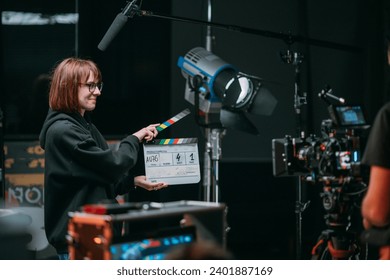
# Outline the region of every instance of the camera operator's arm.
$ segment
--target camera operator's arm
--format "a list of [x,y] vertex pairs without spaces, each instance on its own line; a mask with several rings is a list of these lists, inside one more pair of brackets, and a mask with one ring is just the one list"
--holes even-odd
[[370,179],[367,192],[363,200],[361,212],[363,220],[363,224],[366,229],[363,233],[364,239],[368,243],[379,247],[380,259],[390,259],[390,240],[387,236],[390,228],[390,147],[389,143],[390,139],[390,102],[387,102],[378,112],[373,123],[361,163],[370,167]]
[[362,204],[362,208],[363,224],[366,229],[373,227],[383,227],[387,226],[390,222],[390,205],[389,201],[390,195],[390,169],[378,166],[373,165],[371,168],[370,175],[369,187],[366,195],[363,200]]
[[389,201],[390,195],[390,169],[374,165],[371,166],[369,186],[367,193],[363,200],[362,205],[363,227],[370,232],[370,228],[378,233],[375,234],[371,232],[368,236],[373,235],[373,238],[378,239],[374,241],[378,243],[380,239],[384,243],[379,246],[379,259],[386,260],[390,260],[390,244],[386,244],[389,241],[383,241],[383,239],[387,239],[390,221],[390,205]]

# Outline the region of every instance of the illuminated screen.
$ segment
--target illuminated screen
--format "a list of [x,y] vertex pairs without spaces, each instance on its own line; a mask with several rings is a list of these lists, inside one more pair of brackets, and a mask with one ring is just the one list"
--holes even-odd
[[360,162],[360,155],[359,151],[351,151],[353,152],[347,151],[336,151],[335,153],[337,160],[337,169],[340,170],[347,170],[351,169],[351,164]]
[[337,117],[339,121],[340,125],[347,126],[354,126],[365,125],[366,123],[364,115],[361,106],[337,106],[336,109]]
[[147,237],[137,240],[119,242],[111,245],[110,247],[111,259],[116,260],[159,260],[164,259],[167,252],[178,246],[192,243],[196,241],[195,227],[185,227],[187,228],[168,229],[170,230],[160,231],[152,236]]

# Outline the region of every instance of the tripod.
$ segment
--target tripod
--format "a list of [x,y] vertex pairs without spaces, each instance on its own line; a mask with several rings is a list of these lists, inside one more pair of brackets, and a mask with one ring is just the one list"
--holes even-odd
[[325,182],[323,190],[320,194],[324,208],[326,212],[324,217],[327,228],[320,235],[316,244],[312,250],[312,260],[355,260],[367,258],[367,247],[363,248],[360,243],[357,234],[350,229],[351,225],[351,217],[355,208],[359,200],[366,189],[365,183],[360,182],[353,184],[349,183],[345,184],[333,183]]

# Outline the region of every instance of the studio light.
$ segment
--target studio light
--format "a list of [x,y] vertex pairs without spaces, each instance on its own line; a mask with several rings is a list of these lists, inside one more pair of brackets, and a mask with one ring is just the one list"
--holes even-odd
[[186,81],[185,94],[185,100],[198,107],[204,126],[214,127],[231,128],[246,132],[253,134],[259,134],[256,126],[250,121],[246,115],[248,113],[267,116],[271,115],[277,103],[277,101],[270,91],[263,86],[260,78],[240,72],[236,67],[228,63],[209,51],[201,47],[192,48],[184,57],[179,57],[178,64]]

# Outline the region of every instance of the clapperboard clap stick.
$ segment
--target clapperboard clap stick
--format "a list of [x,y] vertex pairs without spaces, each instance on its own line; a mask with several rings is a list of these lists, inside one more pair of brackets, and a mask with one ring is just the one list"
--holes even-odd
[[[155,139],[144,144],[145,174],[148,181],[155,182],[164,182],[173,185],[198,183],[200,180],[200,172],[198,148],[197,143],[198,143],[197,138],[170,138],[168,139]],[[163,123],[156,128],[159,132],[178,122],[178,121],[190,114],[190,109],[186,109]]]

